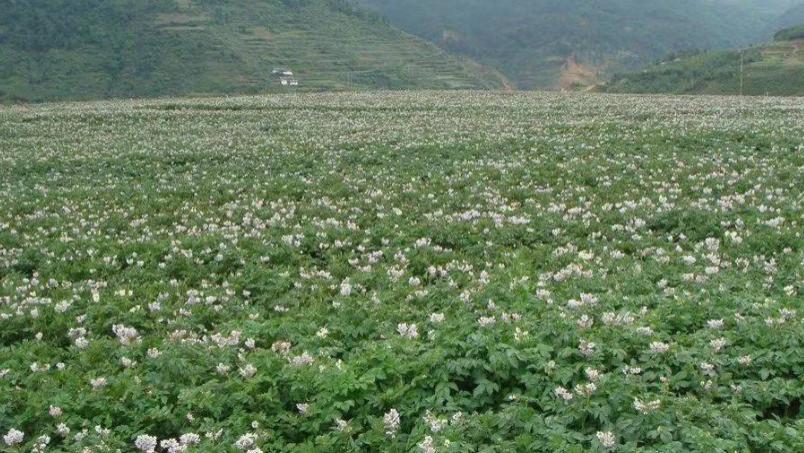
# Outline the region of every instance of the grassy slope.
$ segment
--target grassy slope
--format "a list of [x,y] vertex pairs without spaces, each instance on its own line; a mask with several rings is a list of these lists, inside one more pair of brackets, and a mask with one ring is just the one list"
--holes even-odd
[[[650,93],[704,94],[740,94],[740,51],[725,51],[707,52],[660,63],[641,72],[617,76],[602,89],[612,92]],[[778,41],[765,45],[749,49],[744,52],[743,85],[743,93],[750,95],[804,95],[804,39]]]
[[729,0],[681,0],[670,2],[662,0],[567,0],[560,2],[549,0],[501,0],[493,2],[477,0],[356,0],[375,9],[401,28],[435,42],[446,49],[468,55],[488,65],[498,68],[523,88],[558,88],[564,72],[576,66],[569,62],[575,61],[604,76],[623,70],[641,67],[673,51],[685,49],[725,48],[757,42],[766,30],[766,23],[787,7],[793,0],[780,0],[751,4]]
[[294,70],[301,81],[301,89],[383,88],[494,88],[502,86],[501,76],[472,62],[449,56],[433,45],[389,27],[372,15],[358,12],[340,0],[180,0],[170,1],[136,0],[20,0],[3,6],[6,10],[0,17],[0,99],[40,100],[217,93],[254,93],[279,88],[268,79],[274,66],[287,66]]

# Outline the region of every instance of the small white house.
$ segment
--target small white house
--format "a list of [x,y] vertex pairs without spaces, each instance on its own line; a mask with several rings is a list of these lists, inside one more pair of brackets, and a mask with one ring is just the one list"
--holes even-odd
[[288,77],[293,77],[294,74],[291,70],[282,68],[275,68],[271,71],[273,76]]
[[280,85],[285,86],[299,86],[298,80],[295,79],[294,74],[291,70],[283,68],[274,68],[271,73],[274,78],[278,79]]

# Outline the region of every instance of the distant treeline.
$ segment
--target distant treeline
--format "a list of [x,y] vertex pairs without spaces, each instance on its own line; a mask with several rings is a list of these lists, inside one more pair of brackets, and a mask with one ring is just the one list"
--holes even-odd
[[787,28],[779,31],[773,36],[776,41],[789,41],[799,39],[804,39],[804,24],[800,24],[800,25],[792,27]]

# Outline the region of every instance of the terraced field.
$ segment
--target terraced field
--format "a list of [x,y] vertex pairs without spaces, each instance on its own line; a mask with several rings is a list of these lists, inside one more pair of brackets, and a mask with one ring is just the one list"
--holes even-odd
[[290,68],[300,82],[292,91],[391,89],[493,89],[505,86],[505,77],[465,58],[453,56],[427,42],[393,28],[375,16],[355,9],[346,0],[262,1],[231,0],[226,2],[196,1],[86,0],[82,2],[22,0],[7,4],[5,14],[0,15],[0,103],[144,97],[274,93],[288,92],[271,73],[274,68]]
[[804,167],[804,100],[799,98],[655,97],[466,92],[305,94],[262,97],[85,103],[0,107],[0,434],[4,451],[151,452],[387,451],[402,452],[618,451],[783,452],[804,451],[802,316],[802,175]]
[[746,95],[804,96],[804,39],[794,39],[777,41],[743,50],[710,51],[659,63],[639,72],[617,76],[601,88],[605,91],[613,92],[736,95],[742,93]]

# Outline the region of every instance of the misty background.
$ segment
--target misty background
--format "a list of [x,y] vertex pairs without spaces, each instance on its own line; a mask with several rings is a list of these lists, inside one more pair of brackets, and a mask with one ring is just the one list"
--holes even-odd
[[[800,94],[804,88],[789,78],[800,79],[804,65],[798,33],[788,33],[782,43],[769,46],[778,30],[804,24],[804,0],[198,0],[5,0],[0,15],[0,101],[19,102],[76,99],[279,92],[345,90],[384,89],[543,89],[547,90],[610,89],[651,92],[684,92]],[[280,70],[292,73],[293,86],[272,76]]]

